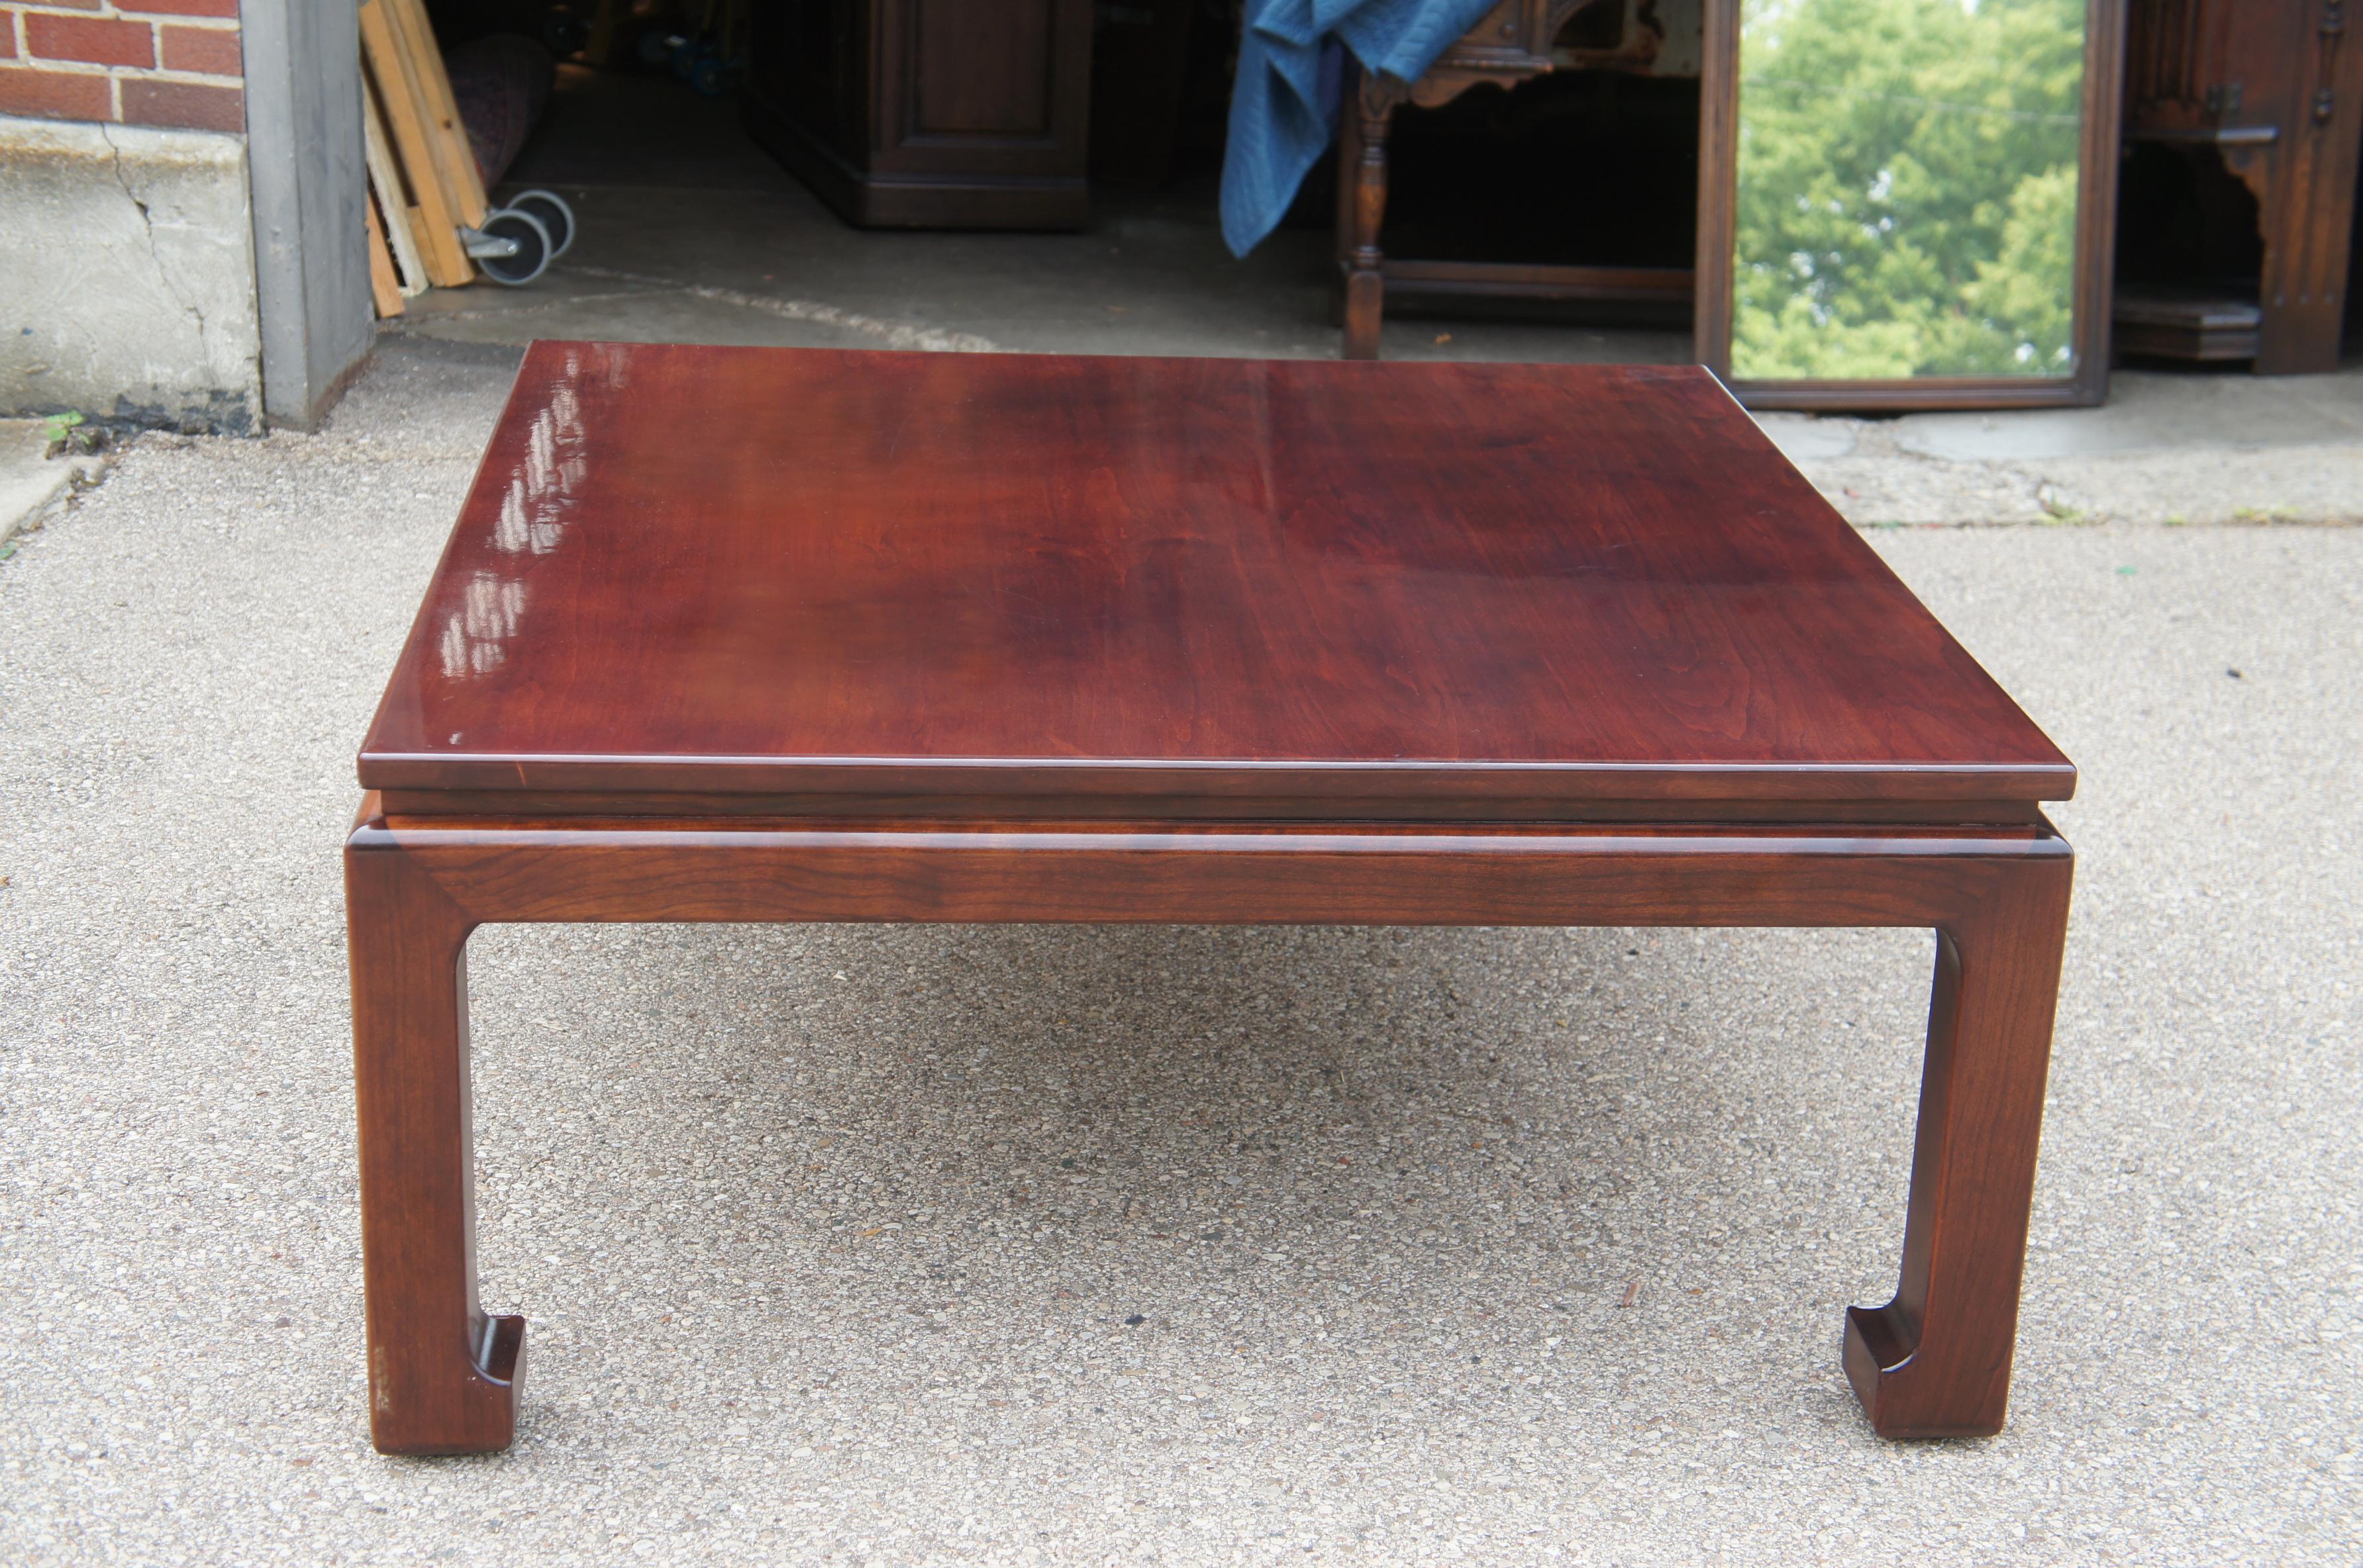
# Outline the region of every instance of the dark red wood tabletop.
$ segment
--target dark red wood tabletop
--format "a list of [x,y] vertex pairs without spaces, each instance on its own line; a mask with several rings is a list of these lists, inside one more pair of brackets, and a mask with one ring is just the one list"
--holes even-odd
[[2029,801],[2069,795],[2073,767],[1700,369],[950,355],[543,343],[531,348],[361,755],[362,785],[389,790],[623,791],[1048,798],[1300,796],[1351,816],[1358,802],[1511,801],[1580,814],[1585,801]]

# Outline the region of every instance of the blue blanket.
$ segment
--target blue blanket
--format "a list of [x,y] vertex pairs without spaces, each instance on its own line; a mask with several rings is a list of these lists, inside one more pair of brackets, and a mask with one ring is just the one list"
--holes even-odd
[[1468,30],[1498,0],[1248,0],[1231,104],[1221,195],[1224,237],[1235,256],[1244,256],[1280,223],[1304,179],[1335,135],[1342,61],[1339,46],[1350,50],[1366,71],[1380,71],[1405,82],[1416,80],[1443,50]]

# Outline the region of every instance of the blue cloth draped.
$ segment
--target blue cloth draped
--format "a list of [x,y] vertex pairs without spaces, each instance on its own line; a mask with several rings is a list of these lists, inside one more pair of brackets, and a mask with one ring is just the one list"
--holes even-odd
[[1235,256],[1244,256],[1281,222],[1304,177],[1336,134],[1343,50],[1349,50],[1363,68],[1413,82],[1499,0],[1248,0],[1230,107],[1220,199],[1224,237]]

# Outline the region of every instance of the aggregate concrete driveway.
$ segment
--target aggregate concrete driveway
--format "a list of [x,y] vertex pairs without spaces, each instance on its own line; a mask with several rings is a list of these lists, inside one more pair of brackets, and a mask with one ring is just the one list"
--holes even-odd
[[2363,1380],[2357,788],[2363,737],[2363,531],[2032,528],[1879,534],[1878,546],[2084,767],[2084,793],[2057,815],[2082,855],[2010,1430],[1991,1441],[1892,1446],[1864,1429],[1837,1364],[1840,1305],[1883,1300],[1893,1276],[1931,942],[1918,933],[972,928],[506,928],[480,934],[473,957],[485,1299],[531,1317],[523,1440],[495,1459],[391,1462],[367,1450],[338,845],[356,798],[349,758],[505,382],[509,350],[392,348],[325,436],[136,444],[107,480],[0,567],[0,1561],[32,1563],[1701,1562],[2353,1563],[2363,1551]]

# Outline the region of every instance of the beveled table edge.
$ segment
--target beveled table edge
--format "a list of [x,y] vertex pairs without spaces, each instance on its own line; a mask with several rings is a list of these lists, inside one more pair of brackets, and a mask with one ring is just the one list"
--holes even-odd
[[1574,806],[1604,801],[2056,801],[2072,799],[2079,776],[2072,762],[1691,763],[1390,760],[955,757],[507,756],[362,751],[356,759],[362,789],[428,791],[854,796],[875,795],[1003,800],[1159,796],[1174,800],[1300,797],[1348,813],[1357,801],[1558,801]]

